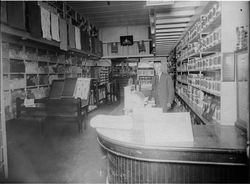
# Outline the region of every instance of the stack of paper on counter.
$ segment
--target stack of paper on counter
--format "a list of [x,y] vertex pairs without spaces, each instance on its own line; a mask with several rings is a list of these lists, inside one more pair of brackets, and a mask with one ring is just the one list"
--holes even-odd
[[98,115],[94,117],[93,117],[90,122],[91,127],[96,128],[101,128],[118,129],[124,129],[128,130],[133,128],[133,122],[132,117],[124,115],[125,116],[120,116],[102,115]]
[[190,116],[190,113],[186,112],[177,113],[161,113],[161,115],[153,116],[148,115],[144,116],[144,122],[145,140],[145,144],[148,145],[163,145],[164,143],[175,142],[193,142],[193,134]]

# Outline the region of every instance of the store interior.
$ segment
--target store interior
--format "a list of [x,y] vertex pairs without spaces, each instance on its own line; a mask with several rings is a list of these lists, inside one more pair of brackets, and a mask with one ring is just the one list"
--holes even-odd
[[0,182],[15,183],[185,183],[229,183],[249,183],[250,177],[249,136],[249,17],[250,1],[140,1],[1,1],[1,15],[0,90],[1,94],[0,153]]

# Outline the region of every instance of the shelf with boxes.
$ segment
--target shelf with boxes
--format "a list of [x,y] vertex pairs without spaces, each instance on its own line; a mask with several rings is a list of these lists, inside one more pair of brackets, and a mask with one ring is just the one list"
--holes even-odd
[[152,88],[152,79],[154,75],[154,71],[153,67],[146,68],[142,68],[138,67],[137,72],[137,78],[139,82],[140,88],[142,90],[151,90]]
[[[246,43],[245,41],[248,33],[246,31],[247,26],[243,27],[240,32],[240,25],[245,18],[242,18],[243,14],[230,14],[229,11],[236,11],[245,9],[244,3],[237,4],[232,2],[208,2],[197,21],[194,24],[187,32],[183,39],[176,47],[176,54],[177,60],[176,64],[177,74],[176,90],[181,103],[186,104],[205,124],[214,123],[233,125],[236,117],[235,98],[235,92],[236,90],[234,72],[234,57],[233,53],[235,48],[245,47]],[[236,22],[232,24],[232,28],[228,29],[226,25],[230,23],[233,18]],[[230,75],[230,79],[226,78]]]
[[[21,38],[57,47],[65,51],[70,51],[77,52],[81,54],[88,55],[91,57],[99,58],[102,56],[102,52],[101,41],[98,39],[97,28],[86,19],[81,16],[74,10],[68,6],[66,2],[60,2],[59,6],[54,4],[50,2],[23,2],[3,2],[2,12],[1,10],[2,16],[4,13],[8,14],[5,19],[1,19],[1,32],[5,34],[21,37]],[[15,14],[12,13],[13,10],[17,10]],[[44,26],[45,23],[48,26]]]
[[4,89],[6,104],[6,109],[7,113],[6,119],[10,119],[14,117],[15,111],[15,101],[16,97],[44,98],[44,97],[48,96],[48,92],[51,84],[53,80],[58,79],[64,79],[70,77],[82,77],[82,64],[84,59],[83,56],[78,55],[74,53],[68,53],[60,51],[57,49],[53,50],[50,48],[41,48],[38,46],[30,46],[27,42],[27,45],[4,41],[3,45],[5,49],[3,49],[3,77]]
[[107,84],[109,81],[109,75],[111,71],[111,67],[107,66],[102,66],[99,70],[99,76],[98,74],[99,78],[99,83],[100,85]]

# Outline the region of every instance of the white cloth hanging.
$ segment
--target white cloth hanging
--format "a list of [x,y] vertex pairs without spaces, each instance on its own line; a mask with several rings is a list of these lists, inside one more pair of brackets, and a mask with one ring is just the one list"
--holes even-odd
[[81,43],[80,30],[78,27],[75,27],[75,41],[76,49],[82,50],[81,49]]
[[41,9],[41,20],[42,34],[43,38],[45,38],[49,40],[51,40],[50,25],[51,21],[50,23],[50,12],[44,8],[42,6]]
[[51,27],[52,39],[59,42],[60,41],[59,32],[59,20],[58,15],[55,14],[51,12]]

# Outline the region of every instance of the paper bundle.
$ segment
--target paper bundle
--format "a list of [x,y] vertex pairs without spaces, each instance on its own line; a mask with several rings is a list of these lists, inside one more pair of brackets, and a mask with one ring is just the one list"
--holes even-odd
[[129,116],[120,116],[102,115],[98,115],[91,119],[90,123],[91,127],[96,128],[102,128],[119,129],[126,129],[128,130],[133,128],[133,121],[131,117]]

